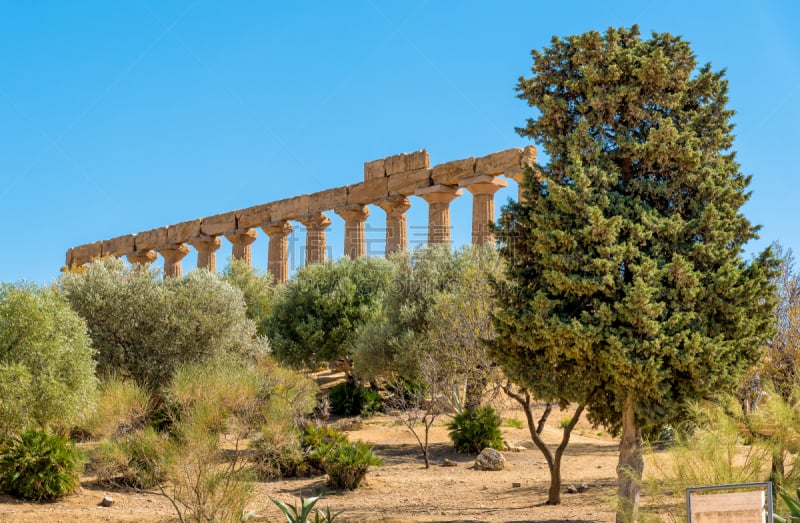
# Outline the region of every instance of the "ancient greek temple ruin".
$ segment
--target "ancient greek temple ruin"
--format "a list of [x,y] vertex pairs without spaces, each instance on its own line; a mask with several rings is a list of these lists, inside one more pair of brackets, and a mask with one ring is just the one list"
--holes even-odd
[[537,150],[531,146],[523,149],[509,149],[478,158],[466,158],[430,167],[429,155],[425,150],[393,156],[365,163],[363,182],[263,204],[70,248],[66,254],[66,268],[74,268],[103,257],[125,257],[131,264],[147,264],[155,261],[159,255],[163,256],[165,277],[182,275],[182,260],[190,251],[190,246],[197,250],[197,267],[216,271],[216,252],[222,246],[221,237],[225,237],[232,245],[232,257],[251,265],[251,245],[257,240],[259,228],[268,238],[268,269],[277,283],[289,279],[288,237],[293,230],[292,221],[304,225],[306,233],[305,263],[324,262],[326,250],[326,228],[332,223],[327,213],[332,211],[345,221],[344,254],[354,259],[366,255],[364,224],[369,215],[369,205],[377,206],[386,213],[386,256],[408,248],[406,213],[411,205],[410,196],[419,197],[428,204],[428,245],[450,243],[450,203],[466,191],[472,195],[472,242],[476,245],[495,241],[488,226],[494,220],[494,194],[509,183],[502,176],[521,182],[524,168],[535,163]]

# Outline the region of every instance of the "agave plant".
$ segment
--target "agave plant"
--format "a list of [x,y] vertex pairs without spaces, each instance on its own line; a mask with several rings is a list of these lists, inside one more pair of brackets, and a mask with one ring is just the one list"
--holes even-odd
[[300,506],[294,505],[288,505],[276,499],[270,498],[281,510],[286,517],[288,523],[331,523],[341,512],[332,514],[327,506],[324,514],[318,509],[314,511],[314,520],[310,519],[314,506],[321,496],[313,497],[307,499],[300,496]]
[[784,492],[778,493],[790,512],[788,519],[773,513],[773,520],[778,523],[800,522],[800,488],[797,488],[796,495],[797,499],[793,498]]

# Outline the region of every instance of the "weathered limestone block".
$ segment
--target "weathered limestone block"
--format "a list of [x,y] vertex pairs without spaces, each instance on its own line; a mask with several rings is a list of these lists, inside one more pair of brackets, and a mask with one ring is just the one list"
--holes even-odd
[[457,185],[460,179],[475,176],[475,167],[476,159],[472,157],[464,159],[457,160],[434,166],[432,170],[431,177],[434,184],[442,184]]
[[167,236],[167,231],[166,226],[142,232],[135,235],[135,241],[134,239],[136,250],[151,250],[158,246],[168,243]]
[[388,177],[375,179],[352,185],[346,187],[347,191],[347,204],[370,204],[388,195]]
[[523,188],[521,184],[524,180],[524,171],[526,167],[535,168],[537,152],[534,146],[527,146],[523,151],[520,160],[520,166],[516,169],[511,169],[506,171],[505,176],[514,180],[518,183],[518,201],[522,202],[526,200],[523,195]]
[[236,228],[236,216],[235,212],[228,212],[204,218],[201,219],[200,232],[210,236],[220,236],[226,232]]
[[72,251],[72,264],[69,266],[79,266],[90,262],[95,259],[100,259],[103,255],[102,246],[103,242],[99,241],[88,244],[81,245],[73,248]]
[[316,213],[330,210],[345,205],[347,200],[347,187],[338,187],[316,193],[310,194],[308,198],[308,213]]
[[185,243],[190,238],[200,234],[200,228],[201,220],[199,219],[183,222],[166,227],[167,231],[167,243]]
[[272,203],[272,212],[270,218],[271,221],[293,220],[301,216],[308,214],[309,195],[306,194],[295,197],[281,200]]
[[386,175],[389,176],[403,172],[421,169],[429,169],[430,163],[428,152],[424,149],[418,151],[391,156],[384,159],[384,164]]
[[366,181],[374,179],[378,179],[382,178],[386,176],[385,165],[385,159],[380,159],[369,162],[364,162],[364,180]]
[[121,257],[134,250],[134,235],[130,234],[128,235],[122,236],[103,241],[102,252],[104,256],[108,256]]
[[522,149],[517,148],[496,152],[477,159],[475,169],[476,175],[487,175],[494,176],[502,174],[508,170],[517,169],[519,168]]
[[235,211],[236,217],[236,226],[241,229],[248,229],[258,227],[263,223],[270,220],[271,216],[272,208],[271,204],[263,204]]
[[511,168],[504,171],[504,175],[519,182],[522,181],[523,172],[526,167],[534,167],[537,159],[537,149],[533,146],[526,146],[522,151],[520,157],[519,166],[515,168]]
[[397,194],[405,196],[412,195],[418,189],[430,186],[430,170],[426,168],[414,170],[388,176],[388,190],[389,194]]

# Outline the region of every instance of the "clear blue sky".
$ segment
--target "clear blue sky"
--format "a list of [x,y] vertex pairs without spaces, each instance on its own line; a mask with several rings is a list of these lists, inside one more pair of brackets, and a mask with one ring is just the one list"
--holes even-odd
[[[727,69],[731,108],[736,111],[736,148],[743,171],[753,175],[753,196],[744,213],[763,227],[760,241],[747,247],[751,253],[776,240],[800,253],[797,212],[800,205],[800,105],[800,3],[792,1],[662,2],[387,2],[379,1],[325,2],[99,1],[77,2],[0,2],[0,221],[6,230],[0,246],[0,281],[53,282],[71,246],[361,181],[365,161],[426,147],[434,164],[529,144],[514,132],[533,112],[513,91],[519,76],[530,74],[530,49],[546,47],[551,37],[638,23],[645,34],[653,30],[681,35],[692,43],[700,62]],[[469,242],[471,198],[467,194],[453,203],[454,242]],[[411,243],[424,238],[428,206],[414,197],[409,217]],[[384,212],[372,207],[370,251],[380,251]],[[334,214],[328,240],[335,258],[342,254],[342,221]],[[255,265],[266,266],[267,239],[262,233],[253,247]],[[498,195],[498,206],[517,191],[513,181]],[[220,268],[231,251],[227,242],[219,252]],[[185,270],[195,265],[192,254],[184,260]],[[303,258],[298,247],[293,264]]]

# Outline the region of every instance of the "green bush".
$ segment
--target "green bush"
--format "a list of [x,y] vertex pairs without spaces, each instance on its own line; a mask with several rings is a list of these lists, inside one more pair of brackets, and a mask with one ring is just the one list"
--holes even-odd
[[292,427],[282,426],[266,426],[262,428],[261,433],[250,442],[250,448],[254,451],[255,461],[254,468],[259,478],[269,480],[290,477],[302,476],[308,473],[309,469],[306,459],[306,455],[301,447],[299,432]]
[[95,401],[96,408],[92,414],[88,416],[77,430],[98,439],[115,436],[123,436],[143,427],[152,415],[152,396],[149,391],[130,380],[124,380],[115,375],[111,375],[102,380]]
[[450,438],[458,452],[471,453],[478,453],[487,447],[499,450],[503,449],[502,436],[500,429],[501,418],[491,406],[486,406],[471,410],[465,410],[458,414],[454,418],[447,426]]
[[101,484],[121,486],[128,486],[140,489],[147,489],[152,488],[164,481],[165,477],[162,461],[166,446],[166,442],[159,433],[149,426],[143,429],[116,440],[104,440],[92,454],[92,465],[98,480]]
[[0,456],[0,489],[5,492],[24,499],[40,501],[59,498],[71,493],[77,488],[83,465],[83,455],[68,438],[57,435],[52,435],[40,430],[30,429],[17,436],[11,437],[3,446]]
[[0,284],[0,418],[0,437],[19,433],[28,428],[68,428],[81,422],[92,410],[97,381],[92,349],[85,322],[71,310],[68,303],[52,289],[25,284]]
[[379,392],[370,388],[356,386],[349,382],[343,382],[331,388],[329,398],[332,413],[345,416],[360,415],[370,415],[381,410],[381,398]]
[[163,278],[157,269],[139,266],[128,267],[120,259],[94,261],[84,273],[65,273],[57,283],[74,310],[86,321],[96,354],[98,373],[103,376],[115,373],[125,379],[130,378],[140,385],[156,391],[168,386],[176,369],[183,364],[206,362],[216,355],[237,355],[252,357],[266,352],[268,345],[265,339],[257,336],[255,324],[246,317],[246,305],[241,291],[208,271],[203,270],[193,271],[183,278]]
[[370,466],[378,466],[382,465],[382,460],[374,455],[369,445],[361,441],[351,443],[325,444],[318,449],[322,456],[322,463],[325,471],[328,475],[328,485],[333,488],[353,490],[358,487],[365,476]]

